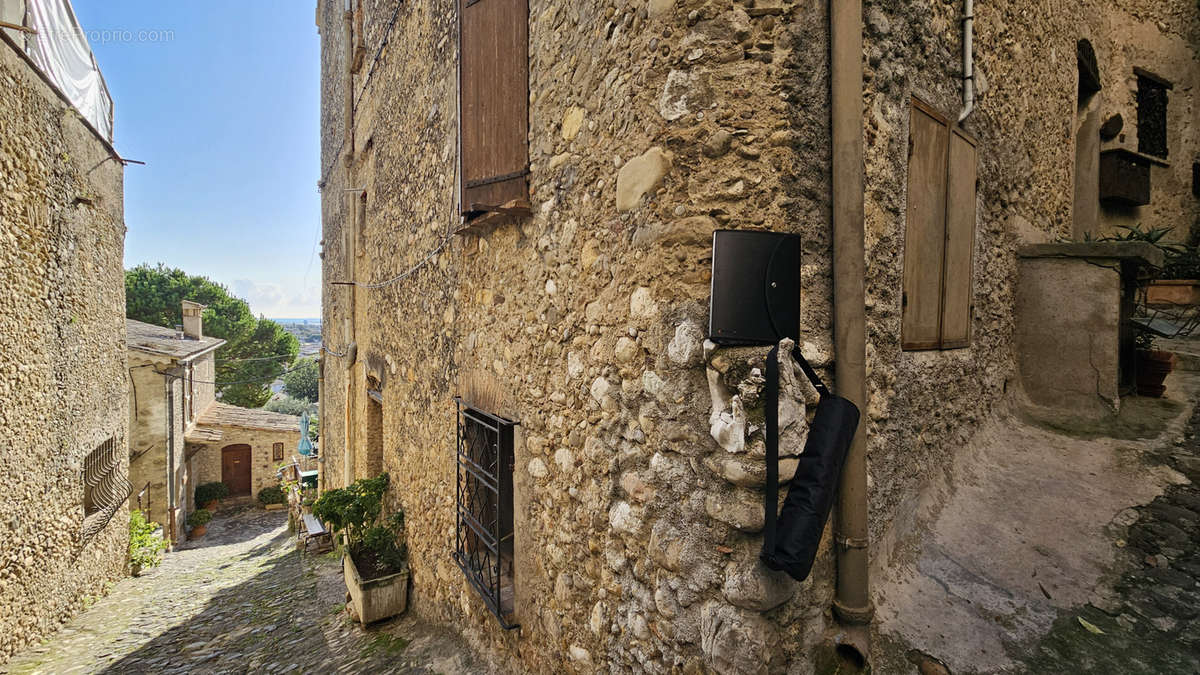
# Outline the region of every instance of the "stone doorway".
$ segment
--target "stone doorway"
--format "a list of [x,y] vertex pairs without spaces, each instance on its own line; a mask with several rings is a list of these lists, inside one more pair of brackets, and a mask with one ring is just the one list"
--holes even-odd
[[251,494],[251,446],[246,444],[229,445],[222,449],[222,480],[229,488],[231,496],[247,496]]

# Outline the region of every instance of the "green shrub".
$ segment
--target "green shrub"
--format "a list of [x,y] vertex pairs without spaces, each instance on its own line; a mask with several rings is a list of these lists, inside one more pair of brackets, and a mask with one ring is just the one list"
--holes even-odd
[[373,552],[381,563],[395,570],[401,569],[407,561],[407,550],[403,542],[404,526],[404,511],[398,511],[379,523],[382,510],[382,499],[390,480],[387,473],[372,479],[361,479],[344,488],[326,491],[313,503],[312,511],[315,516],[329,525],[334,534],[344,534],[347,546],[351,555],[355,556],[365,551]]
[[209,482],[197,486],[195,490],[195,503],[199,505],[205,505],[213,501],[217,501],[229,495],[229,487],[222,482]]
[[197,510],[187,517],[186,524],[192,528],[206,525],[212,520],[213,516],[209,510],[201,508]]
[[162,561],[162,552],[167,545],[164,539],[156,533],[158,529],[158,524],[147,521],[143,510],[131,510],[130,515],[130,532],[129,555],[131,564],[143,568],[158,566]]
[[281,486],[269,486],[260,490],[257,496],[258,501],[264,505],[271,504],[282,504],[286,503],[286,496]]
[[385,567],[396,570],[402,569],[407,561],[407,547],[403,540],[404,528],[404,516],[403,511],[398,511],[381,523],[370,526],[365,530],[361,548],[373,551],[377,556],[379,561]]
[[299,416],[306,412],[312,415],[317,409],[317,405],[307,400],[286,395],[274,398],[262,407],[267,411]]

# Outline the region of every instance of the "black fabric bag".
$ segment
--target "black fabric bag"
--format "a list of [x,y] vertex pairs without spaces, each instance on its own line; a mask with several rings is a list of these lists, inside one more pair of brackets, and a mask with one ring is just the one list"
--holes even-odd
[[[712,286],[710,297],[709,336],[716,343],[728,345],[775,345],[768,355],[765,395],[767,485],[764,502],[765,514],[764,541],[761,559],[768,568],[786,572],[799,582],[808,577],[838,488],[840,474],[861,417],[855,404],[831,393],[799,352],[801,242],[799,235],[761,231],[721,230],[714,232]],[[777,514],[779,440],[778,417],[779,379],[778,342],[786,336],[798,344],[791,354],[821,397],[781,513]]]
[[778,346],[768,354],[765,388],[766,458],[767,478],[764,504],[765,512],[764,539],[761,559],[768,568],[785,572],[797,581],[803,581],[810,573],[838,488],[840,474],[859,422],[860,411],[852,402],[829,391],[802,355],[793,350],[793,356],[821,396],[814,418],[809,427],[806,443],[780,513],[776,514],[778,495],[779,428],[778,424],[779,375]]

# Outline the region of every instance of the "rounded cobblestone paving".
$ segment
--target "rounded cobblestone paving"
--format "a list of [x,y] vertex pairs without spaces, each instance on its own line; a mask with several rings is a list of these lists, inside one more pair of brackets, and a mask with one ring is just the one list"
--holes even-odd
[[163,564],[137,578],[122,579],[111,591],[42,644],[19,655],[0,670],[13,675],[99,673],[459,673],[479,671],[459,636],[406,617],[363,628],[346,617],[340,560],[331,555],[299,555],[287,527],[287,512],[241,507],[219,512],[206,537],[165,555]]

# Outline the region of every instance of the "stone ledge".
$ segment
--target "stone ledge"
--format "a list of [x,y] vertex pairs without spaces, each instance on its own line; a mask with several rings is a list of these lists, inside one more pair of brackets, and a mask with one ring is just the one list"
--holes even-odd
[[1019,258],[1080,258],[1125,260],[1158,268],[1163,265],[1164,255],[1161,249],[1150,243],[1138,241],[1099,241],[1095,242],[1078,242],[1031,244],[1021,246],[1016,250]]

